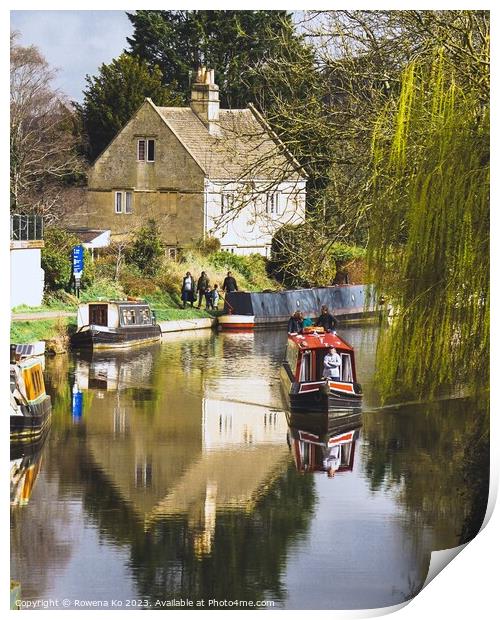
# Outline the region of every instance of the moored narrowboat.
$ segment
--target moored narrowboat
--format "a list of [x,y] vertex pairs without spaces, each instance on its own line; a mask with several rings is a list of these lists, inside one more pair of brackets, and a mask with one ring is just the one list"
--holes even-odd
[[[281,382],[290,412],[325,412],[344,407],[361,407],[362,390],[356,379],[354,352],[350,345],[335,333],[326,333],[320,328],[306,328],[305,333],[301,334],[289,334],[285,359],[281,369]],[[339,378],[324,377],[324,360],[327,355],[333,347],[340,358]]]
[[33,345],[11,345],[10,374],[10,440],[12,444],[31,442],[40,438],[48,427],[50,422],[51,406],[50,396],[46,394],[43,373],[43,367],[44,359],[42,355],[34,354],[30,349]]
[[161,336],[161,328],[156,322],[154,313],[144,300],[119,300],[91,302],[79,305],[77,319],[77,331],[71,336],[71,345],[75,348],[87,348],[98,349],[121,348],[159,340]]

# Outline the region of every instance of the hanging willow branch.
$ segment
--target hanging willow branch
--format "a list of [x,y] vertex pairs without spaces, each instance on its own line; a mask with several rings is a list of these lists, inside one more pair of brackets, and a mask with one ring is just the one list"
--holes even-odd
[[369,257],[372,273],[379,289],[387,293],[397,309],[397,317],[392,327],[382,334],[379,347],[380,380],[383,394],[434,394],[441,387],[464,383],[483,388],[488,385],[489,329],[489,107],[473,88],[465,90],[457,85],[443,50],[439,52],[431,65],[411,63],[403,73],[401,93],[397,109],[386,109],[377,123],[373,139],[374,187],[376,198],[370,232]]

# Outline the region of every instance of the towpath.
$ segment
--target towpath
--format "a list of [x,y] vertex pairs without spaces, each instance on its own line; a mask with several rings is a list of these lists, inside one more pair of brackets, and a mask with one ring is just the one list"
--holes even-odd
[[55,311],[29,312],[14,313],[11,315],[12,321],[38,320],[47,319],[54,319],[62,317],[76,317],[76,311]]

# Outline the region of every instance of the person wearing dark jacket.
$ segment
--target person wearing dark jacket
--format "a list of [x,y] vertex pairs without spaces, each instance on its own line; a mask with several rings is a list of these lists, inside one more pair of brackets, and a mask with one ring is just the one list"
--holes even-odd
[[199,297],[198,298],[198,309],[200,309],[202,301],[205,297],[205,293],[209,288],[209,280],[207,276],[205,271],[202,271],[197,283],[197,289]]
[[187,272],[185,277],[183,279],[181,290],[181,297],[183,304],[183,308],[185,308],[187,302],[190,302],[192,307],[194,302],[196,298],[195,283],[193,278],[190,272]]
[[301,314],[298,310],[289,318],[287,330],[289,334],[298,334],[302,333],[303,327],[303,322]]
[[326,332],[335,332],[337,325],[337,319],[331,314],[330,314],[327,306],[323,305],[321,308],[321,313],[315,323],[315,326],[323,327]]
[[230,293],[236,291],[238,291],[238,287],[235,279],[230,271],[229,270],[225,279],[224,279],[222,288],[223,292]]

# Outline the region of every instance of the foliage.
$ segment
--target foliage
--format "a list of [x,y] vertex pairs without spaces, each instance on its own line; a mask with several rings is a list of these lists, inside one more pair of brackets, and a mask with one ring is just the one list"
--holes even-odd
[[429,65],[425,62],[411,62],[404,71],[400,98],[396,108],[389,107],[380,117],[373,139],[374,185],[375,194],[372,212],[369,250],[373,274],[380,290],[387,291],[400,312],[392,328],[381,340],[380,382],[385,395],[408,389],[418,394],[434,392],[441,386],[462,382],[483,386],[488,383],[489,328],[489,106],[483,101],[482,93],[471,85],[466,89],[460,86],[443,47]]
[[196,249],[203,255],[208,256],[216,252],[219,252],[221,248],[221,244],[219,239],[211,236],[207,236],[199,241],[196,245]]
[[123,299],[125,295],[123,288],[120,282],[100,275],[97,269],[98,274],[90,286],[81,291],[80,302],[85,302],[98,299]]
[[74,246],[79,244],[78,238],[74,235],[61,228],[55,227],[50,227],[45,230],[44,237],[44,246],[42,253],[41,267],[45,272],[45,287],[51,290],[64,289],[69,288],[72,275],[71,251]]
[[326,231],[309,222],[304,224],[283,226],[275,233],[271,246],[271,257],[268,268],[269,272],[286,286],[306,287],[317,286],[328,286],[332,283],[339,268],[355,258],[363,257],[364,250],[338,242],[332,242]]
[[98,156],[122,127],[126,124],[141,105],[146,97],[150,97],[159,106],[179,104],[179,100],[162,82],[163,76],[159,68],[153,64],[148,66],[141,58],[123,54],[107,65],[102,64],[97,75],[93,77],[86,76],[87,86],[83,93],[84,97],[82,105],[79,110],[83,125],[88,137],[89,158],[93,160]]
[[146,225],[140,228],[134,235],[133,241],[127,253],[127,260],[134,265],[144,274],[150,276],[154,276],[159,270],[161,263],[161,259],[164,254],[165,249],[161,238],[161,234],[158,226],[153,219],[149,219]]
[[160,10],[140,10],[127,14],[134,28],[134,35],[127,39],[130,46],[130,53],[146,61],[151,66],[158,65],[163,73],[164,83],[170,85],[187,103],[190,93],[192,72],[202,65],[214,69],[219,87],[222,108],[242,108],[255,99],[257,93],[263,93],[262,84],[257,75],[252,72],[252,68],[273,58],[283,58],[283,50],[287,50],[300,39],[294,31],[291,14],[285,11],[243,10],[218,11],[186,10],[164,11]]
[[11,213],[36,213],[44,215],[46,223],[52,223],[61,216],[64,204],[63,196],[68,192],[68,187],[80,181],[84,170],[83,163],[77,152],[77,147],[81,137],[76,115],[72,107],[53,86],[54,72],[36,47],[22,47],[16,43],[16,34],[11,34],[10,80],[10,199]]

